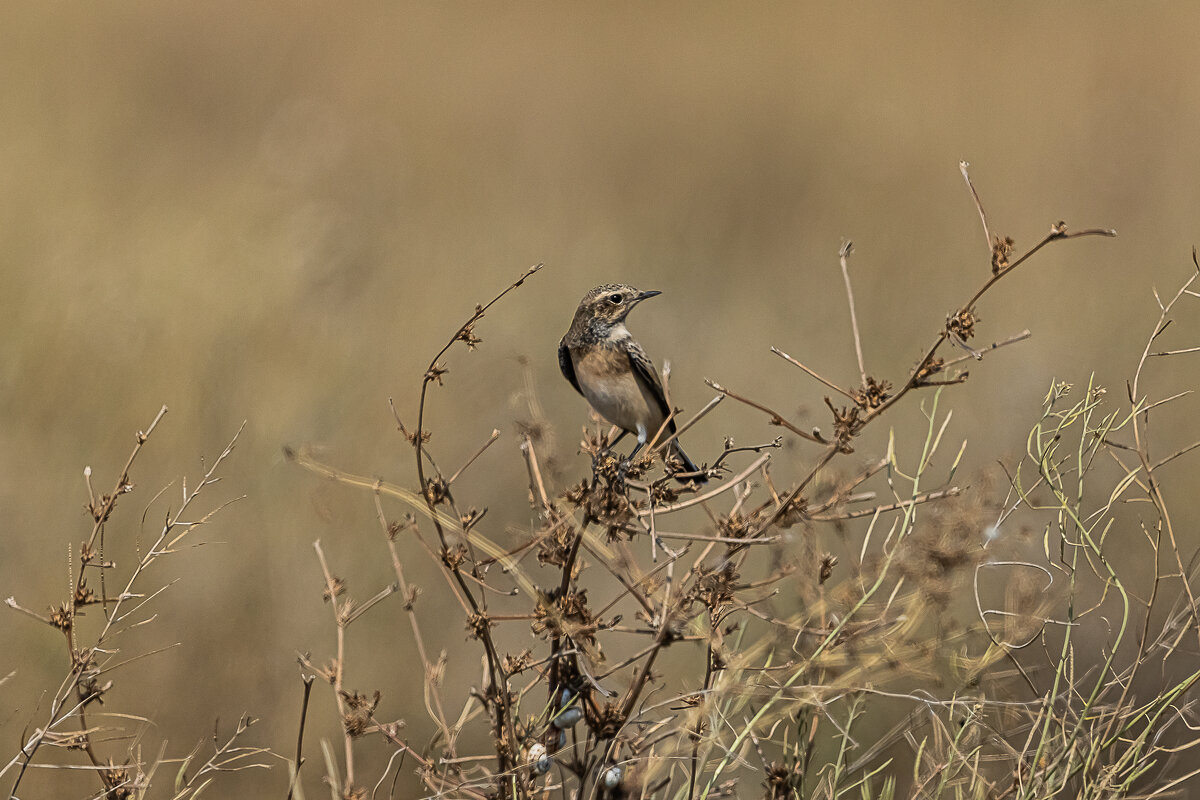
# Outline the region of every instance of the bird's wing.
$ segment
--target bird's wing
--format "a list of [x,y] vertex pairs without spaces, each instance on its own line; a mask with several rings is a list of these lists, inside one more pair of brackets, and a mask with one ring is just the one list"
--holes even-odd
[[558,352],[558,356],[560,368],[564,376],[575,389],[582,395],[582,390],[578,382],[568,347],[564,341],[560,341]]
[[[625,349],[628,354],[631,367],[636,378],[641,384],[650,390],[664,416],[669,417],[671,412],[656,368],[639,343],[630,339]],[[669,431],[674,432],[675,427],[673,419],[669,426]]]

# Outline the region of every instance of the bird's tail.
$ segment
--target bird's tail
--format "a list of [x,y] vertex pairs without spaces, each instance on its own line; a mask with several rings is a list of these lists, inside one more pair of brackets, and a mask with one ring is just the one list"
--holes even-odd
[[[688,456],[677,441],[671,442],[671,455],[683,464],[683,473],[699,473],[700,469]],[[707,482],[707,476],[701,473],[697,475],[680,476],[676,479],[684,483],[692,480],[702,484]]]

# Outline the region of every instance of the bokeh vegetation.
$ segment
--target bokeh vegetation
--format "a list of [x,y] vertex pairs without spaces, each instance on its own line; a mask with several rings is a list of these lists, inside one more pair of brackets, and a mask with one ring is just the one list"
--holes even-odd
[[[1052,380],[1103,386],[1119,398],[1158,310],[1150,286],[1178,286],[1196,236],[1200,63],[1190,35],[1198,13],[1187,7],[1019,9],[952,4],[819,10],[658,4],[652,8],[365,4],[352,9],[273,3],[176,7],[150,2],[91,8],[10,7],[0,34],[4,265],[0,502],[8,517],[0,549],[0,593],[42,613],[79,574],[79,544],[92,528],[83,468],[108,492],[133,442],[164,402],[171,409],[140,458],[106,556],[125,568],[140,561],[180,488],[149,506],[162,485],[202,473],[246,419],[214,503],[246,495],[216,516],[201,538],[215,544],[173,555],[155,624],[130,632],[129,655],[180,642],[180,647],[127,665],[107,704],[155,722],[140,729],[147,758],[166,740],[175,757],[251,712],[254,742],[291,756],[299,704],[298,651],[327,656],[334,637],[312,541],[318,538],[359,599],[395,580],[370,497],[305,473],[283,457],[285,443],[353,472],[415,487],[411,448],[395,428],[388,397],[409,421],[428,358],[478,303],[533,262],[548,266],[481,326],[481,352],[459,354],[452,386],[430,411],[438,454],[456,463],[498,429],[502,436],[461,479],[461,491],[504,536],[531,523],[520,435],[536,417],[544,429],[547,476],[565,484],[590,472],[576,446],[586,410],[558,375],[553,350],[582,292],[612,278],[666,292],[630,321],[654,357],[672,361],[672,398],[691,413],[712,397],[703,377],[750,395],[803,426],[828,426],[823,389],[768,352],[775,345],[836,381],[857,381],[837,253],[841,237],[854,237],[857,310],[868,359],[895,380],[920,359],[929,330],[986,276],[975,215],[955,163],[970,158],[996,232],[1032,246],[1054,220],[1114,226],[1120,238],[1058,246],[997,287],[981,311],[990,342],[1029,327],[1032,338],[998,353],[938,401],[955,409],[949,436],[969,440],[956,474],[982,508],[973,532],[982,538],[1014,467]],[[5,609],[0,729],[14,743],[42,717],[64,671],[62,637]],[[354,686],[380,688],[388,716],[426,725],[407,619],[396,597],[355,622]],[[693,456],[713,462],[726,435],[748,445],[775,437],[762,415],[727,401],[688,434]],[[458,621],[424,628],[431,652],[448,652],[445,687],[479,686],[478,646]],[[1200,437],[1200,425],[1186,399],[1155,410],[1163,457]],[[96,776],[34,769],[21,796],[88,796]],[[337,741],[339,721],[328,696],[310,704],[310,780],[318,780],[320,737]],[[919,454],[928,428],[917,403],[895,409],[896,452]],[[812,465],[809,445],[787,435],[774,477],[784,487]],[[223,796],[259,797],[287,783],[273,772],[226,777]],[[1185,354],[1162,367],[1159,399],[1195,385],[1198,370]],[[1162,493],[1185,497],[1197,474],[1188,455],[1162,472]],[[430,559],[411,554],[410,580],[432,593],[445,585]],[[1185,558],[1195,548],[1196,511],[1180,503],[1173,517]],[[1196,326],[1185,305],[1164,349],[1193,345]],[[864,432],[860,467],[887,452],[889,430]],[[380,775],[391,753],[381,746],[360,755],[363,775]],[[1135,583],[1155,573],[1130,542],[1126,564]]]

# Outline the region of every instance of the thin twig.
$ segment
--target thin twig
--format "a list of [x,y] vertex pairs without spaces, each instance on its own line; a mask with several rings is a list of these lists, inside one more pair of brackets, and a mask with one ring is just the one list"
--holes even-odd
[[796,366],[826,386],[840,393],[852,401],[856,401],[853,394],[820,375],[813,370],[775,346],[771,346],[770,351]]
[[861,386],[865,389],[867,385],[867,378],[859,328],[857,320],[855,304],[848,268],[848,257],[853,251],[852,241],[846,240],[839,249],[839,261],[844,281],[849,308],[854,341],[857,359],[861,377]]
[[993,242],[989,229],[985,213],[981,201],[975,188],[969,176],[968,170],[970,166],[969,162],[962,160],[959,163],[959,169],[969,189],[977,211],[979,215],[985,238],[985,245],[991,254]]
[[303,741],[310,695],[315,675],[303,675],[302,679],[304,685],[295,759],[295,772],[289,786],[288,800],[293,797],[295,784],[299,781],[300,769],[304,763],[303,754]]

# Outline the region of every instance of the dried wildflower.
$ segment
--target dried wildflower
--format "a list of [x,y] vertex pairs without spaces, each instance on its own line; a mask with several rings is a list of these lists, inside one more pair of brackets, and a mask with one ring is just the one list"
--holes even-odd
[[442,549],[440,556],[442,563],[447,567],[454,571],[458,570],[467,558],[468,552],[465,546],[460,544],[453,547],[447,546]]
[[100,776],[103,783],[109,790],[105,797],[115,800],[123,800],[134,796],[134,789],[128,768],[113,766],[110,761],[110,766],[100,770]]
[[1054,237],[1060,237],[1065,235],[1067,231],[1067,224],[1061,220],[1051,226],[1050,235]]
[[94,593],[86,584],[86,579],[81,578],[74,592],[73,599],[73,604],[77,607],[92,604],[99,602]]
[[633,512],[630,501],[624,492],[623,481],[618,485],[594,481],[590,484],[585,481],[567,490],[562,496],[569,503],[584,512],[585,516],[608,527],[609,540],[628,534],[627,525],[632,518]]
[[323,599],[327,602],[343,595],[346,590],[346,582],[341,578],[337,577],[333,577],[331,582],[327,585],[323,591]]
[[667,480],[660,480],[651,485],[650,498],[652,504],[657,507],[673,504],[679,498],[680,494]]
[[460,515],[460,523],[464,532],[468,532],[483,516],[487,509],[482,512],[472,506],[465,512]]
[[725,605],[733,600],[735,593],[734,587],[739,576],[732,563],[727,563],[720,570],[702,569],[696,580],[694,592],[696,598],[701,602],[715,615],[719,614]]
[[401,433],[413,446],[417,446],[418,440],[422,444],[428,443],[432,437],[432,433],[428,431],[414,431],[410,432],[406,430],[401,425]]
[[456,341],[463,341],[467,345],[469,350],[473,351],[483,340],[474,334],[473,324],[467,324],[460,330],[456,336]]
[[581,480],[579,484],[570,487],[560,496],[573,506],[577,508],[583,506],[586,502],[589,494],[591,490],[589,484],[586,480]]
[[840,452],[848,454],[853,452],[853,448],[850,443],[862,427],[863,423],[859,406],[836,408],[827,396],[825,402],[833,415],[833,428],[835,441]]
[[824,585],[832,575],[833,569],[838,563],[838,558],[834,555],[830,553],[826,553],[821,556],[819,574],[819,584]]
[[394,542],[400,533],[406,530],[411,530],[416,528],[416,518],[410,513],[404,516],[401,520],[396,520],[388,523],[387,530],[388,539]]
[[595,719],[588,718],[588,723],[594,736],[600,739],[611,739],[620,731],[624,723],[624,717],[617,702],[609,701],[600,708]]
[[750,518],[744,515],[735,512],[727,516],[721,516],[718,521],[718,525],[721,535],[726,538],[741,539],[746,538],[752,534],[754,527]]
[[534,610],[535,618],[531,625],[532,632],[536,635],[543,636],[548,635],[569,637],[579,646],[589,652],[590,656],[599,657],[599,648],[595,636],[598,626],[596,620],[587,604],[587,590],[570,591],[561,596],[558,587],[546,592],[539,592],[537,602]]
[[64,602],[57,608],[51,607],[50,612],[50,624],[64,633],[71,630],[73,623],[73,616],[72,609]]
[[961,310],[947,319],[946,329],[950,336],[964,342],[974,336],[976,324],[979,320],[970,308]]
[[466,627],[471,633],[472,638],[479,639],[483,639],[491,627],[495,624],[486,613],[473,613],[468,616],[466,622]]
[[510,675],[516,675],[530,668],[533,654],[530,649],[525,649],[519,655],[506,654],[502,660],[502,668],[505,674]]
[[426,383],[436,381],[440,386],[444,385],[441,377],[449,371],[447,368],[440,364],[435,363],[425,374],[424,379]]
[[343,726],[347,734],[354,739],[364,734],[381,699],[381,693],[376,690],[371,698],[356,691],[352,692],[341,691],[341,696],[346,705],[347,709],[343,717]]
[[424,489],[424,495],[428,503],[432,506],[436,506],[446,500],[449,496],[449,488],[443,477],[439,476],[427,478]]
[[767,767],[763,784],[767,788],[766,800],[788,800],[799,793],[801,772],[799,763],[795,763],[790,767],[784,764],[772,761]]
[[565,567],[571,556],[576,535],[574,525],[557,521],[549,523],[539,531],[537,538],[538,559],[540,563],[549,564],[561,567]]
[[1009,259],[1014,249],[1015,241],[1010,237],[1002,237],[994,234],[992,244],[992,270],[993,274],[998,274],[1009,267],[1010,262]]
[[867,376],[865,386],[854,391],[854,401],[860,408],[867,409],[879,408],[890,396],[891,383],[885,380],[877,380],[871,376]]

